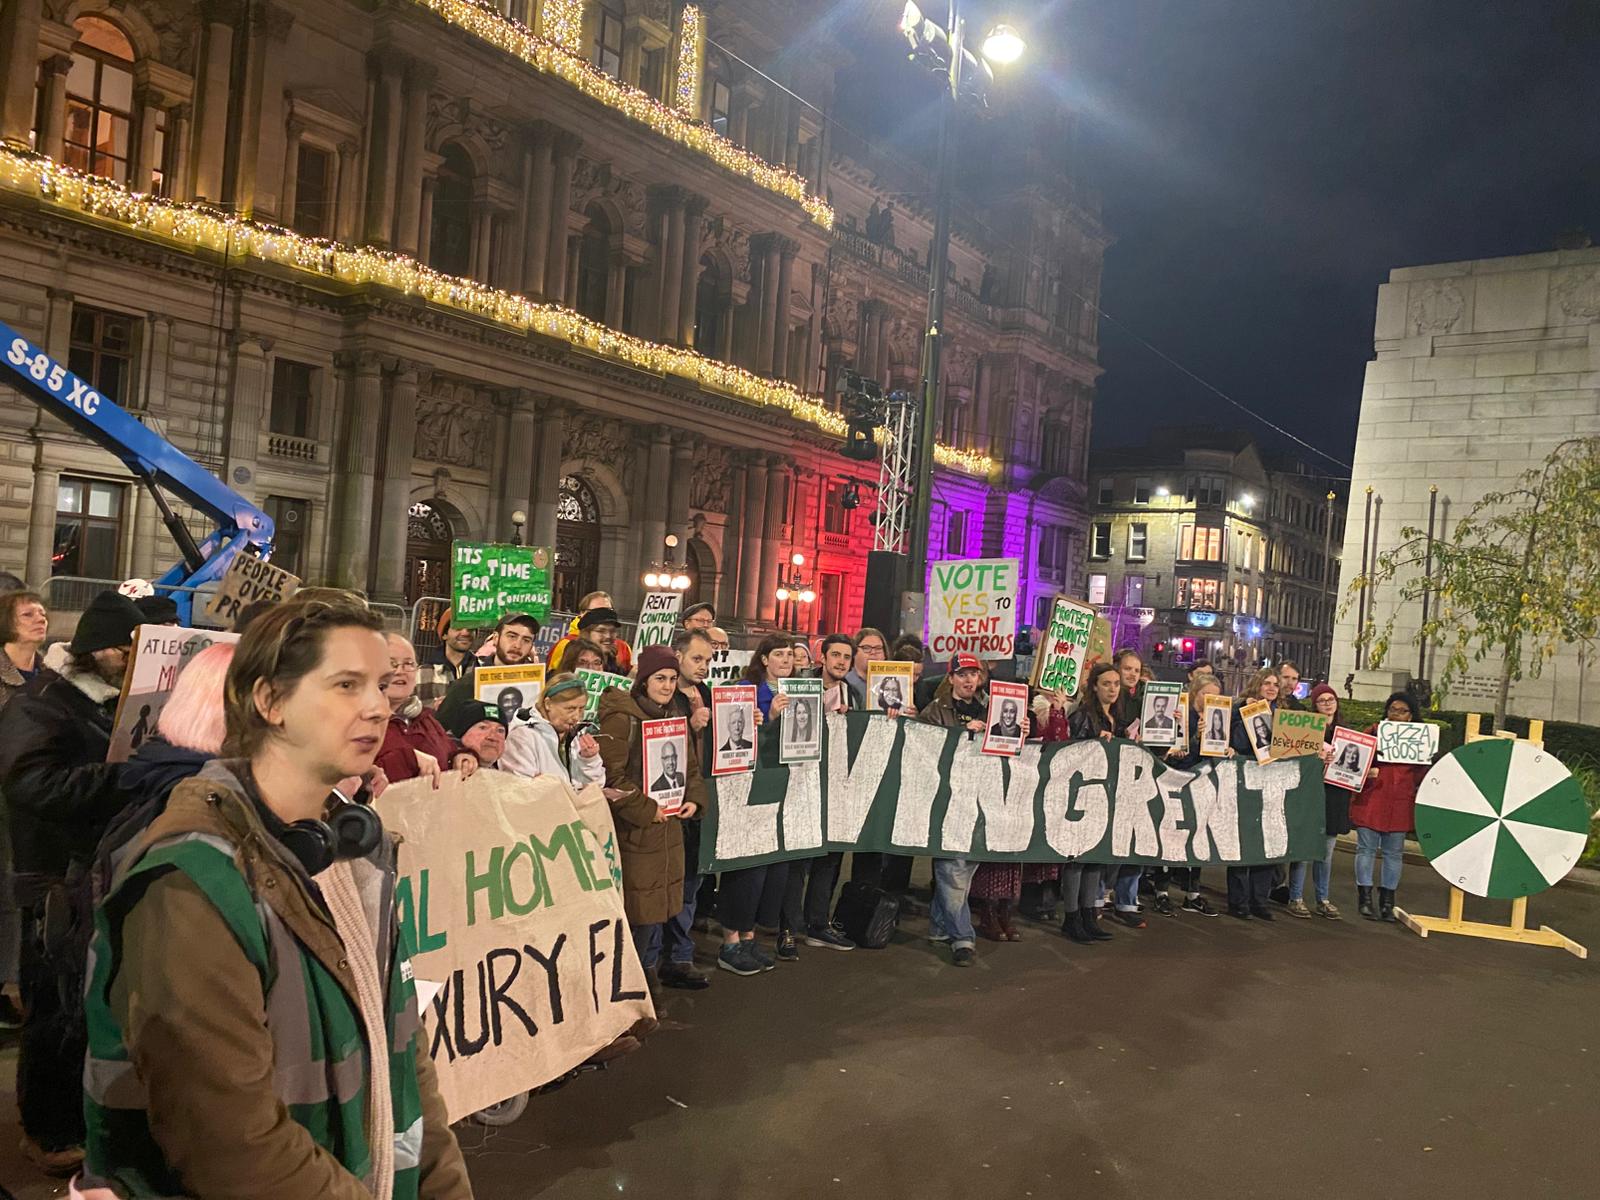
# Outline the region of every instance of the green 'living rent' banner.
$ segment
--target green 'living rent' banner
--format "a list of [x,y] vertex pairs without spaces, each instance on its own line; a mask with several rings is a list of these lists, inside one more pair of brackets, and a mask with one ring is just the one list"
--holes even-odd
[[821,762],[778,766],[777,721],[763,728],[759,770],[709,781],[714,797],[701,834],[702,871],[719,871],[811,856],[824,851],[894,852],[985,861],[1127,863],[1205,866],[1317,860],[1323,853],[1324,795],[1321,761],[1311,756],[1268,763],[1218,758],[1189,771],[1174,769],[1136,743],[1122,740],[1027,745],[1016,758],[984,756],[980,740],[966,733],[863,712],[828,716]]

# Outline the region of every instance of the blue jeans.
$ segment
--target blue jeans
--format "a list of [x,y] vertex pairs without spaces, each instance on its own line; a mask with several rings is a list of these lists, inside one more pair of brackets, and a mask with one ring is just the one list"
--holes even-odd
[[695,918],[699,891],[704,877],[698,874],[686,874],[684,881],[684,897],[682,909],[667,921],[662,928],[669,960],[675,964],[690,964],[694,961],[695,946],[692,929]]
[[1403,862],[1402,856],[1405,837],[1404,831],[1382,832],[1357,826],[1356,830],[1358,847],[1355,862],[1355,875],[1358,886],[1369,887],[1373,884],[1373,861],[1381,851],[1383,861],[1380,887],[1390,890],[1396,890],[1401,878]]
[[645,925],[632,925],[631,931],[637,954],[645,971],[649,972],[656,969],[660,957],[663,927],[660,923]]
[[1113,869],[1116,871],[1113,888],[1115,908],[1127,912],[1137,911],[1139,886],[1144,870],[1140,865],[1123,865]]
[[978,863],[959,858],[945,860],[935,859],[933,863],[934,893],[929,915],[930,937],[951,942],[952,948],[974,947],[976,935],[971,920],[968,895]]
[[[1326,850],[1323,858],[1310,864],[1316,901],[1320,904],[1329,900],[1332,862],[1337,839],[1329,834],[1326,839]],[[1296,862],[1290,865],[1289,884],[1289,897],[1291,901],[1303,899],[1308,863]]]

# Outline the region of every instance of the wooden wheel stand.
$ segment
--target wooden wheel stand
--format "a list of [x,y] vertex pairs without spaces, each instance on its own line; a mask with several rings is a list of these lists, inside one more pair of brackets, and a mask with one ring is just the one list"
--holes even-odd
[[[1445,933],[1564,949],[1582,960],[1588,958],[1585,947],[1546,925],[1532,930],[1526,926],[1527,897],[1519,897],[1511,902],[1510,923],[1505,925],[1464,920],[1465,893],[1453,885],[1450,890],[1448,916],[1440,917],[1412,915],[1398,908],[1394,910],[1396,919],[1424,939],[1432,933]],[[1496,737],[1515,740],[1515,735],[1505,732],[1481,734],[1480,715],[1473,713],[1466,717],[1466,741],[1471,742]],[[1542,748],[1543,721],[1532,720],[1527,741]]]

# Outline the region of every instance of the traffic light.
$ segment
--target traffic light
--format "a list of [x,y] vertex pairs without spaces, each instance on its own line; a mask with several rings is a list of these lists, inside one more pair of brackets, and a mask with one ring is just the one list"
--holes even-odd
[[1194,655],[1195,647],[1195,641],[1191,638],[1183,638],[1182,645],[1183,655],[1185,659],[1192,660]]

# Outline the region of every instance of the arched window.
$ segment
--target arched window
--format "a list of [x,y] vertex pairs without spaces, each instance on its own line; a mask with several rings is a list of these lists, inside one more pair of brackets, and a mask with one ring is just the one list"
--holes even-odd
[[724,276],[715,258],[710,254],[702,256],[700,263],[701,271],[696,291],[694,344],[704,355],[726,359],[725,328],[731,306],[730,283]]
[[407,562],[407,601],[413,603],[424,597],[449,597],[451,588],[450,565],[452,541],[464,532],[465,524],[457,511],[443,499],[436,497],[430,500],[414,502],[410,507],[408,517]]
[[579,251],[577,281],[577,308],[580,313],[596,321],[604,322],[607,314],[608,288],[612,231],[611,224],[603,207],[592,203],[587,210],[588,222],[582,235]]
[[598,568],[601,537],[600,506],[591,486],[581,476],[567,475],[561,479],[558,492],[557,515],[558,522],[553,601],[556,611],[574,612],[580,597],[598,587]]
[[79,39],[73,47],[67,81],[64,142],[65,162],[80,170],[127,183],[133,92],[134,50],[128,38],[117,26],[99,17],[87,16],[73,22]]
[[451,275],[467,275],[470,269],[474,170],[470,158],[458,144],[444,145],[441,152],[443,160],[436,175],[429,249],[429,264],[437,270]]

